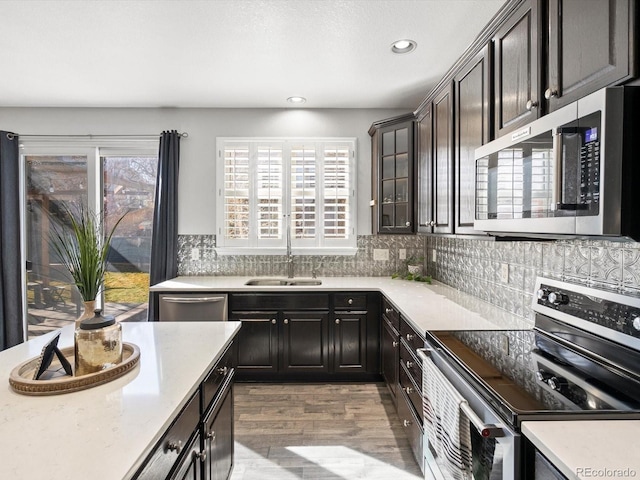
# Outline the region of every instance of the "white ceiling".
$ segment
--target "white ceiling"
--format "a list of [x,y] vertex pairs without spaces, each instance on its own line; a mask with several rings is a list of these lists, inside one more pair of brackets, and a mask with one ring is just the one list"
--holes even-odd
[[[472,42],[505,0],[89,0],[4,0],[0,2],[0,107],[285,107],[287,96],[300,95],[309,99],[303,108],[416,108],[425,95]],[[410,54],[395,55],[390,52],[391,42],[407,37],[418,42],[418,48]]]

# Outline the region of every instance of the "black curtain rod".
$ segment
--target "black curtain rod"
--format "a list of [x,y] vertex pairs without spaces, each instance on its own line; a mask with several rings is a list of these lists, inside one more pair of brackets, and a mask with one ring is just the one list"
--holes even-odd
[[[6,135],[9,140],[13,140],[17,136],[22,138],[37,137],[49,137],[72,138],[120,138],[133,137],[137,138],[144,137],[159,137],[159,135],[147,135],[149,134],[141,135],[114,135],[116,134],[106,135],[83,134],[77,135],[55,135],[33,134],[18,134],[9,132]],[[178,134],[184,138],[188,137],[188,132],[182,132]]]

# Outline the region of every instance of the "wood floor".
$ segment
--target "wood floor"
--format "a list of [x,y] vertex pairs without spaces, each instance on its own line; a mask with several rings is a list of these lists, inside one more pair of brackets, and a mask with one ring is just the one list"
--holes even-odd
[[325,479],[418,480],[423,478],[408,443],[384,383],[354,384],[249,384],[237,383],[235,387],[235,465],[231,480],[252,480]]

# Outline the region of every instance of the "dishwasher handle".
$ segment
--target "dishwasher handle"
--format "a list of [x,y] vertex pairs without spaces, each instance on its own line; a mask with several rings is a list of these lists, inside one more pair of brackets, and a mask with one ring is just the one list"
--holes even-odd
[[163,302],[172,303],[195,304],[202,303],[216,303],[221,301],[225,301],[225,297],[221,296],[209,297],[169,297],[165,296],[161,298]]
[[[459,404],[460,409],[474,426],[483,438],[489,438],[504,437],[504,431],[499,425],[484,423],[482,420],[471,407],[466,400],[462,400]],[[417,349],[418,356],[420,357],[423,362],[429,358],[436,349],[431,348],[426,348],[422,349]],[[450,383],[450,387],[455,390],[455,388]]]

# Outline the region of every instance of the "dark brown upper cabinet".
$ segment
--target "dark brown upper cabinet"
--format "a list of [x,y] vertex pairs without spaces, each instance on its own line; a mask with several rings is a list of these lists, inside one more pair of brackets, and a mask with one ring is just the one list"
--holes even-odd
[[432,166],[433,160],[433,127],[432,104],[428,102],[420,112],[417,118],[417,143],[416,147],[417,181],[417,231],[421,233],[432,233],[435,222],[433,215],[433,170]]
[[631,23],[635,16],[634,7],[635,3],[630,0],[548,0],[548,73],[544,93],[547,111],[552,111],[606,86],[631,78],[633,71]]
[[372,134],[373,142],[378,144],[371,150],[375,152],[376,185],[373,190],[376,192],[375,203],[376,218],[374,220],[374,233],[392,233],[405,234],[415,232],[414,217],[414,137],[415,122],[412,115],[409,121],[406,116],[398,117],[397,122],[391,121],[377,128],[373,127],[376,131]]
[[453,195],[454,162],[453,147],[453,89],[451,83],[447,83],[435,96],[432,103],[433,125],[433,132],[432,136],[433,142],[433,159],[432,163],[433,179],[433,233],[453,233],[454,222]]
[[541,116],[539,90],[541,68],[540,49],[541,41],[541,9],[539,0],[526,0],[499,28],[493,38],[495,65],[494,91],[495,113],[495,135],[501,136]]
[[435,94],[431,101],[422,105],[417,115],[417,149],[418,227],[418,233],[453,233],[454,218],[453,203],[454,158],[453,153],[453,90],[451,82],[447,82]]
[[490,52],[487,44],[461,68],[454,78],[455,108],[455,133],[454,140],[455,162],[455,233],[462,234],[485,234],[474,229],[473,225],[475,217],[475,150],[491,139],[490,102],[491,89],[490,84],[492,66],[490,62]]

